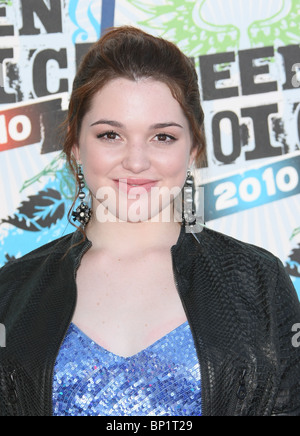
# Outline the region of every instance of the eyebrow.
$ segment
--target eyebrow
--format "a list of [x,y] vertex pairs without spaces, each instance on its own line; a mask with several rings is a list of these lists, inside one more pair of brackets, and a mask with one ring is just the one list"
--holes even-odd
[[[90,127],[92,127],[98,125],[109,125],[113,127],[120,128],[124,128],[125,126],[121,123],[116,121],[101,119],[103,120],[99,120],[91,125]],[[172,126],[182,128],[184,127],[179,124],[174,122],[167,122],[165,123],[158,123],[150,126],[150,130],[165,128],[172,127]]]
[[157,129],[171,127],[173,126],[178,127],[184,129],[182,128],[184,127],[179,124],[174,122],[169,122],[167,123],[161,123],[155,124],[151,126],[150,125],[150,129]]
[[108,120],[106,120],[102,119],[104,120],[99,120],[91,125],[90,127],[92,127],[98,125],[109,125],[113,127],[123,128],[124,127],[123,124],[120,123],[116,121]]

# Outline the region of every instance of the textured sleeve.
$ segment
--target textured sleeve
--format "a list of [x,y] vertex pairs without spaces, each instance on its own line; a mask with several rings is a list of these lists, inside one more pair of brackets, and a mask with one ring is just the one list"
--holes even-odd
[[296,334],[295,329],[300,325],[300,304],[294,287],[282,263],[278,260],[278,279],[275,294],[274,333],[274,337],[279,357],[278,364],[279,384],[279,388],[275,404],[273,411],[273,415],[282,416],[300,416],[300,344],[296,339]]

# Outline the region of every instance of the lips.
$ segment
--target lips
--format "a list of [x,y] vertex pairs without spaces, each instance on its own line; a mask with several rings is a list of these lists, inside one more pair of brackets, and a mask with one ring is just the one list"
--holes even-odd
[[131,192],[131,193],[136,194],[142,194],[146,192],[150,192],[152,187],[153,188],[157,185],[157,181],[148,179],[131,179],[133,178],[128,179],[125,178],[123,179],[114,180],[119,190],[127,194]]

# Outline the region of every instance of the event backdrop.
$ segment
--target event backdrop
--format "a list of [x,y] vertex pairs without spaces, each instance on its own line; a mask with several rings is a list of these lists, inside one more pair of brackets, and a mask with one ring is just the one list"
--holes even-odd
[[64,117],[76,68],[82,56],[107,27],[127,24],[137,26],[155,35],[162,36],[176,43],[195,63],[199,77],[202,101],[206,116],[205,129],[208,146],[208,166],[197,173],[197,182],[205,187],[205,216],[208,227],[265,248],[281,258],[300,295],[300,61],[300,0],[54,0],[0,0],[0,266],[5,263],[73,230],[66,220],[74,192],[74,183],[67,170],[61,152],[61,142],[55,131]]

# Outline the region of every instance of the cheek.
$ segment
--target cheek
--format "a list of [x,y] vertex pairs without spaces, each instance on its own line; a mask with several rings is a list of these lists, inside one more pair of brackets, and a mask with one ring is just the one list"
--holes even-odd
[[86,183],[92,192],[96,192],[103,184],[103,180],[113,166],[113,162],[107,158],[107,155],[98,155],[94,153],[84,153],[84,151],[81,155],[81,159],[82,163],[83,171]]
[[187,170],[189,166],[189,159],[185,153],[180,154],[182,155],[170,157],[165,167],[165,176],[171,181],[174,186],[183,186],[185,182],[187,175]]

